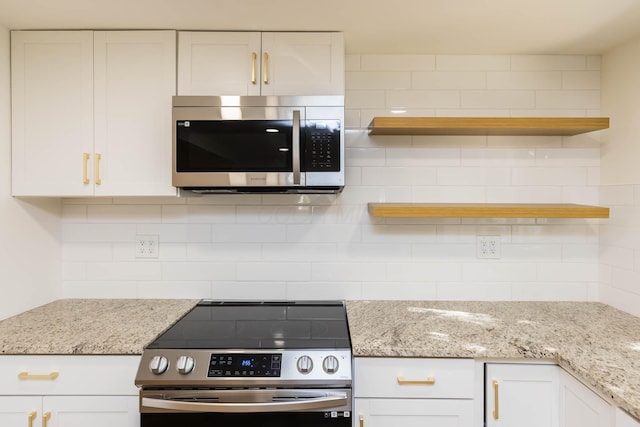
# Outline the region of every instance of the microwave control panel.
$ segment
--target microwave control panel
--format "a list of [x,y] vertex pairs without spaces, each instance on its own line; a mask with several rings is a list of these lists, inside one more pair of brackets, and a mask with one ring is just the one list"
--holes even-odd
[[307,172],[335,172],[340,171],[341,155],[341,135],[340,120],[307,120],[305,126],[305,142],[304,165],[303,170]]

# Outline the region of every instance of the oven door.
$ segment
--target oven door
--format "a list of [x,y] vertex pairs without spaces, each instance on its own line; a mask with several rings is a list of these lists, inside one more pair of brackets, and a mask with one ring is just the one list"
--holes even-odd
[[254,389],[233,390],[146,390],[140,394],[141,427],[171,427],[182,426],[199,427],[219,425],[232,425],[236,427],[303,427],[351,427],[351,389],[312,390]]

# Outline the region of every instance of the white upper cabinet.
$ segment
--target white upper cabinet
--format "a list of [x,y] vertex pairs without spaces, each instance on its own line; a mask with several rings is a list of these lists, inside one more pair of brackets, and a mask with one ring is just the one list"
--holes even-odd
[[178,95],[211,95],[215,96],[272,95],[344,95],[344,34],[337,32],[299,33],[271,32],[179,32],[178,59]]
[[175,94],[176,44],[175,31],[128,31],[122,32],[62,31],[14,31],[12,37],[12,194],[16,196],[80,196],[175,195],[177,190],[171,184],[171,96]]
[[83,167],[85,176],[92,174],[92,164],[89,159],[83,159],[83,153],[93,153],[93,35],[92,31],[18,32],[11,33],[12,111],[12,191],[14,195],[91,195],[94,187],[83,182]]
[[171,99],[175,92],[176,65],[175,50],[175,31],[128,31],[124,32],[98,32],[94,34],[95,153],[100,154],[99,169],[95,175],[95,195],[176,195],[176,190],[171,184],[171,156],[172,150]]
[[178,95],[260,95],[260,68],[261,36],[260,32],[178,32]]

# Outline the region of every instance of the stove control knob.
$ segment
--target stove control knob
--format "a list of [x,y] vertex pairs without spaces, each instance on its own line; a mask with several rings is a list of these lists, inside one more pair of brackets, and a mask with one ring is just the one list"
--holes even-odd
[[163,356],[154,356],[150,362],[149,367],[152,373],[156,375],[160,375],[164,373],[167,369],[169,365],[167,358]]
[[305,374],[309,373],[312,371],[313,367],[313,363],[312,358],[306,355],[303,355],[298,359],[297,364],[297,368],[300,373]]
[[338,359],[334,356],[330,355],[323,359],[323,370],[327,373],[329,374],[333,374],[337,372],[339,367],[339,363]]
[[185,375],[188,374],[193,371],[194,367],[195,367],[195,363],[193,358],[189,356],[180,356],[177,361],[176,366],[177,371],[181,374]]

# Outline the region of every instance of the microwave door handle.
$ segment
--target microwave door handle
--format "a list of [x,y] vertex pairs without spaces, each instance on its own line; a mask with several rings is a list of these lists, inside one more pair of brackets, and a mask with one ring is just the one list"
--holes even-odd
[[300,110],[293,110],[293,125],[292,148],[293,172],[293,185],[300,185],[301,181],[300,151]]

